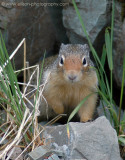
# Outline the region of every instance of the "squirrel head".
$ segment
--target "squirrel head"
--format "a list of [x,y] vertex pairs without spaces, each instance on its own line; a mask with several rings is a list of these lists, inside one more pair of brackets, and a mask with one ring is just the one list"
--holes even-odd
[[59,52],[58,63],[58,67],[59,71],[63,71],[61,73],[63,72],[63,76],[66,81],[74,83],[74,82],[78,82],[85,79],[88,74],[90,74],[92,69],[93,64],[91,60],[90,61],[89,52],[89,48],[87,44],[82,45],[80,44],[66,44],[68,45],[61,44],[60,50]]

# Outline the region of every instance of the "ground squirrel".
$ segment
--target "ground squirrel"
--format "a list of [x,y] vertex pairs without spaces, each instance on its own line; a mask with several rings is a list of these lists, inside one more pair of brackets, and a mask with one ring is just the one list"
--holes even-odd
[[[44,98],[45,98],[48,103],[49,106],[53,109],[55,113],[59,114],[71,112],[85,97],[91,93],[96,92],[97,90],[97,86],[98,82],[96,72],[94,68],[92,67],[94,66],[89,56],[89,49],[87,44],[82,45],[80,44],[68,44],[66,45],[62,44],[60,48],[59,54],[57,58],[54,63],[49,66],[43,74],[43,81],[45,82],[46,79],[49,74],[48,81],[45,86],[43,93]],[[93,93],[83,105],[78,112],[79,117],[81,122],[85,122],[92,119],[95,108],[96,107],[97,95],[96,93]]]

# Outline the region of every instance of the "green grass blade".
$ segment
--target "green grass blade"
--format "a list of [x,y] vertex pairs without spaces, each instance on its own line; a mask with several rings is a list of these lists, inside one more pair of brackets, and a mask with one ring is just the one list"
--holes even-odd
[[[23,109],[25,105],[19,104],[19,99],[20,101],[21,96],[21,93],[17,82],[17,78],[14,72],[11,62],[10,62],[8,54],[6,48],[4,41],[2,37],[2,35],[0,32],[0,48],[1,64],[3,70],[2,73],[3,76],[0,76],[1,83],[0,87],[5,95],[11,103],[11,107],[12,109],[15,113],[16,117],[19,122],[21,122],[21,120],[23,117],[22,107]],[[4,66],[5,62],[7,62],[6,67],[5,64]],[[20,96],[20,98],[18,97],[18,96],[19,94]],[[4,76],[4,80],[3,78]],[[18,94],[17,96],[17,92]]]
[[124,110],[122,121],[123,122],[125,123],[125,112]]
[[125,136],[124,138],[119,136],[118,139],[119,142],[125,144]]
[[105,45],[103,45],[103,49],[101,59],[101,63],[104,69],[104,67],[106,59],[106,49]]
[[[13,116],[10,112],[10,111],[7,110],[5,106],[1,103],[0,102],[1,107],[6,111],[6,113],[10,114],[9,115],[18,126],[20,126],[20,123],[17,118]],[[4,100],[1,102],[6,102],[8,105],[9,103],[11,107],[11,103],[7,102],[6,100],[2,98],[0,98],[0,100]]]
[[[114,126],[117,130],[119,125],[118,123],[118,119],[117,114],[112,105],[107,99],[101,90],[98,89],[98,92],[100,95],[104,100],[107,104],[109,108],[110,116],[113,118],[111,120],[113,120]],[[112,121],[111,122],[112,125]]]
[[72,0],[72,2],[74,6],[75,10],[81,24],[83,30],[88,41],[88,43],[93,54],[93,56],[96,62],[98,68],[100,68],[101,67],[104,72],[103,67],[99,58],[94,48],[93,47],[89,37],[86,30],[83,20],[78,9],[76,4],[74,0]]
[[119,118],[119,125],[120,123],[121,110],[122,106],[123,98],[124,89],[125,75],[125,56],[124,54],[123,63],[123,70],[122,79],[121,92],[120,98],[119,111],[118,120]]
[[[106,85],[107,89],[106,87],[108,94],[106,95],[109,95],[111,100],[111,95],[110,97],[111,94],[108,82],[106,74],[102,64],[101,63],[101,62],[94,48],[93,47],[91,42],[86,31],[86,29],[83,21],[79,11],[76,4],[74,0],[72,0],[72,2],[74,6],[75,10],[81,24],[83,30],[87,39],[91,50],[96,63],[98,69],[101,76],[101,72],[104,72],[106,83]],[[100,67],[102,69],[100,72]]]
[[111,46],[111,42],[110,35],[108,29],[106,29],[105,34],[105,40],[106,46],[107,56],[109,68],[111,70],[113,70],[113,63],[112,60],[113,62],[112,57]]
[[103,75],[103,72],[99,72],[95,67],[93,67],[96,71],[97,76],[100,87],[103,93],[106,94],[106,89]]
[[100,100],[101,104],[102,104],[105,117],[107,117],[107,113],[105,108],[103,100]]
[[73,110],[68,119],[67,123],[69,123],[69,122],[79,110],[81,107],[89,97],[93,94],[95,93],[92,93],[90,94],[83,99],[77,107]]
[[112,75],[113,65],[112,53],[111,46],[112,45],[111,42],[110,35],[108,29],[108,27],[105,32],[105,36],[106,50],[108,62],[108,64],[110,71],[110,88],[109,85],[107,78],[106,77],[106,82],[108,89],[107,87],[108,91],[108,92],[110,99],[111,105],[112,103],[112,95],[113,87],[112,89],[113,85]]
[[68,124],[69,122],[79,110],[88,98],[93,94],[95,93],[92,93],[90,94],[83,99],[80,103],[81,104],[77,104],[79,105],[73,110],[68,119],[67,124],[67,132],[69,138],[69,125]]

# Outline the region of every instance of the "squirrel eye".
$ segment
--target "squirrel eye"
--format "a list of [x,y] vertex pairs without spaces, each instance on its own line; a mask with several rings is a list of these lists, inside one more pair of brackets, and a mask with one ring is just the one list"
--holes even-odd
[[62,56],[59,63],[60,66],[63,66],[64,62],[64,58],[65,59],[63,55]]
[[61,64],[63,65],[64,61],[63,63],[63,58],[61,58],[60,63]]
[[87,66],[87,63],[86,58],[83,58],[82,63],[84,66]]

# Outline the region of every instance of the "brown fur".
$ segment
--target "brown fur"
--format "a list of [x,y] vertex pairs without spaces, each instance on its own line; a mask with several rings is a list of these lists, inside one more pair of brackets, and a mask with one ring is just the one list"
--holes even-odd
[[[60,114],[66,112],[69,107],[72,111],[85,97],[91,93],[95,92],[96,92],[97,89],[97,78],[95,70],[90,68],[89,64],[85,67],[83,66],[81,57],[78,55],[69,54],[68,56],[65,56],[65,58],[63,66],[61,66],[57,65],[57,69],[53,70],[49,68],[47,72],[51,72],[50,75],[49,79],[45,87],[43,94],[47,101],[50,107],[52,107],[55,113]],[[98,94],[94,93],[92,96],[88,98],[88,99],[83,105],[80,109],[78,113],[80,117],[80,121],[85,122],[92,119],[95,108],[96,107],[97,95]],[[77,80],[72,82],[69,78],[70,75],[74,75],[78,78],[75,79]],[[60,59],[58,62],[59,63]]]

